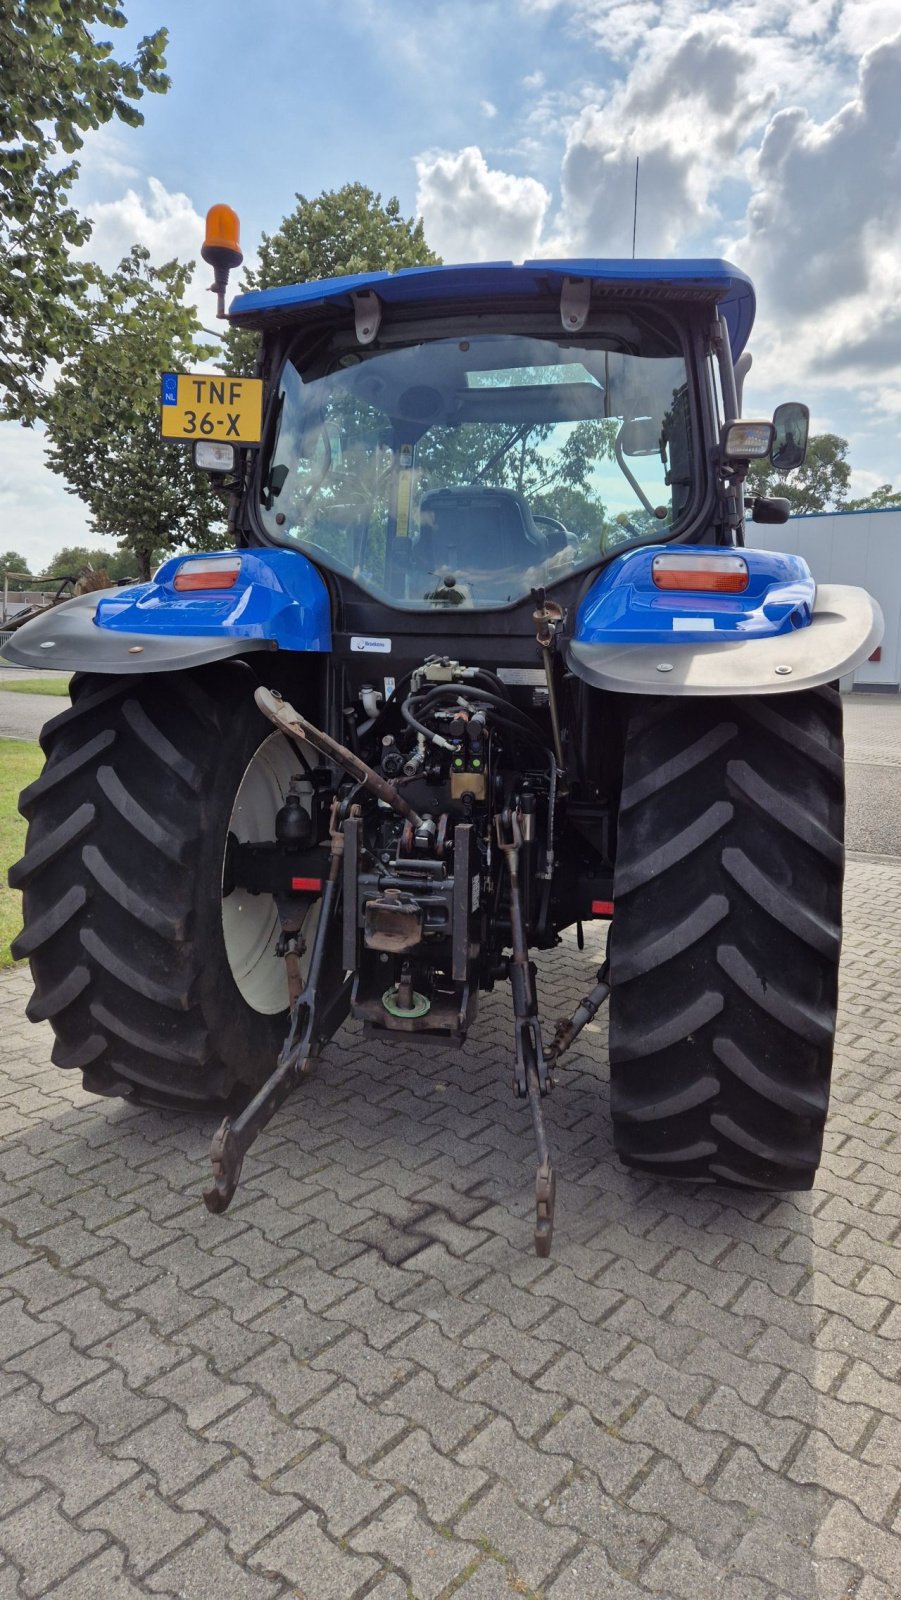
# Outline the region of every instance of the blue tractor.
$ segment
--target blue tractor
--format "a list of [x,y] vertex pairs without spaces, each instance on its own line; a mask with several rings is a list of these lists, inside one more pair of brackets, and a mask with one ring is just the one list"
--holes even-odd
[[[740,420],[740,391],[755,303],[750,280],[722,260],[550,260],[407,269],[243,293],[230,304],[231,325],[260,333],[257,379],[246,382],[171,374],[163,380],[163,435],[194,439],[195,460],[227,498],[231,550],[168,559],[149,583],[77,598],[25,626],[5,648],[11,662],[73,670],[72,706],[44,728],[45,770],[21,797],[29,838],[9,881],[24,890],[24,926],[14,952],[30,959],[36,987],[28,1015],[53,1025],[53,1060],[97,1093],[227,1112],[213,1143],[209,1209],[228,1206],[249,1145],[348,1014],[378,1036],[415,1036],[421,1047],[460,1045],[475,1022],[479,994],[507,978],[513,996],[513,1088],[531,1107],[537,1146],[535,1247],[550,1249],[555,1183],[541,1109],[561,1055],[609,997],[610,1111],[619,1159],[654,1176],[781,1190],[809,1188],[817,1171],[829,1094],[840,949],[844,795],[839,677],[868,657],[881,635],[879,609],[860,589],[816,586],[803,560],[746,547],[745,520],[784,522],[786,502],[744,497],[748,463],[766,456],[782,472],[803,462],[809,418],[799,403],[780,405],[772,421]],[[553,1034],[542,1017],[534,958],[595,918],[609,922],[608,953],[590,993]],[[206,244],[222,300],[227,267],[240,257],[227,227]]]

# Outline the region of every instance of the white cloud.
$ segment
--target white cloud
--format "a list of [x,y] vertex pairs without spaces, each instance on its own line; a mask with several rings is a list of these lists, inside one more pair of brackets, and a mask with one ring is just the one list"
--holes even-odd
[[207,290],[211,279],[210,269],[199,259],[204,236],[204,220],[187,194],[171,191],[156,177],[150,175],[141,186],[128,187],[125,193],[107,201],[94,201],[80,197],[81,208],[94,224],[91,239],[81,253],[107,270],[113,269],[135,244],[145,245],[154,264],[159,264],[175,258],[196,263],[189,294],[203,321],[209,323],[214,315],[214,300]]
[[470,146],[455,154],[435,153],[421,156],[415,161],[418,180],[416,210],[423,216],[428,240],[447,261],[485,260],[498,257],[519,260],[535,253],[551,197],[543,184],[530,177],[520,177],[489,167],[479,148]]
[[88,530],[88,510],[78,498],[67,493],[62,479],[50,472],[45,460],[43,434],[38,430],[25,429],[13,423],[1,423],[0,428],[0,519],[2,548],[16,550],[27,559],[32,571],[41,572],[51,565],[56,552],[68,544],[100,545],[103,541]]
[[489,119],[496,118],[498,114],[498,107],[490,100],[484,99],[480,101],[480,108],[484,116]]
[[901,33],[876,45],[862,59],[856,93],[829,119],[818,121],[802,108],[788,107],[777,112],[767,126],[754,166],[754,185],[742,236],[734,244],[737,258],[747,263],[765,301],[771,302],[796,343],[808,352],[805,364],[811,372],[864,376],[880,369],[896,370],[901,359],[901,192],[901,125],[897,116],[901,92]]

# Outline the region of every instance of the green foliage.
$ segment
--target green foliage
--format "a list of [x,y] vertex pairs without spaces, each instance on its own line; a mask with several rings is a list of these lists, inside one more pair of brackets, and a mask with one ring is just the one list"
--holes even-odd
[[[422,219],[403,218],[396,196],[382,204],[381,195],[356,182],[310,199],[298,193],[296,207],[272,235],[262,235],[258,268],[245,270],[241,286],[242,292],[333,277],[382,270],[392,271],[441,261],[425,242]],[[239,375],[252,372],[259,336],[232,328],[226,333],[226,372]]]
[[113,275],[98,274],[99,295],[79,351],[66,363],[48,410],[49,465],[89,507],[92,530],[120,539],[120,548],[131,552],[141,578],[149,577],[153,554],[178,548],[203,549],[222,546],[221,506],[204,475],[195,471],[189,446],[161,441],[159,421],[159,375],[166,370],[188,371],[215,352],[197,341],[199,326],[195,311],[183,301],[193,265],[173,262],[154,269],[144,248],[135,246]]
[[13,965],[10,943],[22,927],[21,892],[7,887],[8,868],[24,853],[26,822],[17,809],[20,791],[37,778],[43,765],[43,754],[37,743],[3,739],[3,758],[0,762],[0,968]]
[[848,485],[851,469],[847,459],[848,441],[833,433],[810,436],[805,464],[792,471],[790,479],[781,479],[768,460],[751,464],[745,484],[745,495],[778,496],[788,499],[793,514],[799,514],[846,509]]
[[[65,547],[54,556],[48,567],[48,572],[61,576],[76,575],[86,571],[105,571],[112,581],[137,577],[138,572],[136,556],[129,546],[116,550],[99,547],[74,546]],[[152,569],[163,559],[163,551],[152,549],[150,559]]]
[[887,483],[880,486],[869,495],[858,499],[849,499],[845,501],[842,509],[850,511],[861,511],[894,508],[901,508],[901,489],[894,489],[891,483]]
[[108,0],[0,0],[0,55],[4,82],[0,99],[0,416],[30,424],[44,413],[47,398],[40,387],[47,363],[65,358],[78,342],[92,268],[73,261],[71,251],[87,243],[92,227],[69,203],[69,193],[79,170],[77,161],[60,162],[81,148],[83,133],[116,119],[135,127],[144,120],[135,105],[145,91],[164,93],[170,84],[164,72],[166,35],[164,28],[141,40],[132,63],[114,59],[111,44],[95,38],[91,28],[122,29],[127,19],[119,7]]
[[26,558],[14,550],[8,550],[0,553],[0,573],[5,571],[18,574],[30,574],[31,570]]

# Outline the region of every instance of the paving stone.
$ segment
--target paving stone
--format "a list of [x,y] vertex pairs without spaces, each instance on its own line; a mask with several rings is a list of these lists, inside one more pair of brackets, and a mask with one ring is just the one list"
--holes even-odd
[[249,1395],[248,1386],[224,1381],[211,1371],[205,1359],[198,1356],[173,1369],[146,1385],[147,1394],[170,1403],[183,1411],[189,1427],[199,1429],[206,1427],[224,1414],[235,1410]]
[[555,1410],[560,1408],[565,1400],[572,1400],[582,1405],[605,1426],[615,1425],[625,1413],[634,1411],[642,1398],[642,1391],[625,1382],[603,1376],[591,1368],[580,1354],[567,1350],[536,1379],[536,1387],[555,1398]]
[[811,1434],[788,1468],[788,1475],[797,1483],[821,1485],[834,1494],[852,1502],[862,1514],[878,1524],[896,1500],[899,1490],[899,1477],[896,1463],[893,1470],[863,1462],[838,1450],[823,1433]]
[[397,1499],[350,1537],[349,1542],[354,1549],[370,1553],[397,1568],[405,1575],[417,1600],[433,1600],[479,1556],[478,1548],[461,1540],[448,1541],[425,1522],[413,1500],[405,1496]]
[[198,1436],[187,1427],[177,1413],[169,1411],[159,1416],[145,1426],[134,1431],[113,1447],[116,1457],[142,1465],[153,1473],[163,1495],[174,1496],[219,1463],[227,1453],[225,1447]]
[[[547,1523],[569,1528],[600,1545],[619,1571],[637,1571],[670,1532],[670,1520],[632,1509],[612,1500],[595,1476],[579,1468],[541,1510]],[[705,1502],[705,1509],[709,1516],[709,1503]]]
[[24,1595],[39,1596],[104,1545],[102,1534],[81,1531],[60,1513],[58,1495],[46,1492],[17,1509],[0,1521],[0,1551],[12,1561],[22,1574],[21,1589]]
[[75,1517],[135,1475],[138,1469],[134,1462],[116,1460],[97,1445],[93,1429],[85,1423],[68,1432],[22,1464],[23,1482],[28,1482],[32,1475],[46,1481],[62,1493],[62,1508],[67,1516]]
[[797,1421],[779,1420],[772,1414],[765,1414],[745,1404],[735,1392],[729,1389],[718,1389],[696,1416],[696,1427],[748,1444],[764,1464],[779,1469],[804,1435],[804,1429]]
[[760,1521],[748,1532],[731,1556],[731,1565],[801,1600],[825,1600],[831,1595],[837,1600],[856,1591],[857,1572],[851,1562],[829,1562],[793,1542],[782,1529],[770,1522]]
[[497,1418],[459,1451],[458,1459],[465,1464],[477,1465],[508,1485],[522,1504],[536,1506],[547,1499],[573,1470],[573,1460],[565,1454],[553,1455],[520,1440],[505,1418]]
[[700,1484],[706,1479],[722,1456],[728,1442],[724,1434],[705,1434],[699,1428],[676,1418],[654,1397],[649,1397],[621,1427],[622,1438],[641,1441],[673,1460],[693,1483]]
[[281,1470],[318,1440],[308,1427],[292,1426],[282,1421],[263,1397],[254,1396],[216,1423],[210,1425],[206,1431],[208,1439],[224,1441],[246,1455],[256,1475],[263,1478]]
[[723,1573],[720,1563],[707,1561],[686,1537],[676,1533],[641,1576],[653,1593],[667,1596],[667,1600],[768,1600],[771,1593],[768,1585],[753,1578]]
[[548,1600],[586,1600],[590,1596],[605,1600],[648,1600],[648,1591],[617,1573],[601,1550],[587,1547],[574,1558],[547,1591]]
[[[648,1465],[652,1458],[652,1451],[642,1443],[631,1441],[623,1436],[622,1430],[602,1427],[582,1406],[576,1405],[544,1435],[540,1442],[540,1449],[579,1463],[596,1474],[608,1493],[623,1498],[638,1473]],[[650,1431],[650,1424],[642,1429],[643,1435]]]
[[485,1542],[511,1561],[514,1574],[533,1589],[538,1589],[566,1556],[575,1554],[581,1543],[581,1537],[572,1531],[550,1526],[521,1509],[508,1489],[497,1486],[484,1495],[457,1523],[455,1532],[476,1543]]
[[35,1317],[73,1294],[73,1280],[71,1276],[45,1259],[40,1259],[9,1274],[4,1280],[4,1287],[15,1292],[23,1301],[27,1312]]
[[414,1429],[388,1453],[369,1468],[373,1476],[410,1490],[423,1502],[430,1517],[436,1522],[450,1522],[463,1503],[479,1490],[486,1482],[484,1473],[475,1467],[463,1467],[435,1450],[427,1434],[421,1429]]
[[[511,1600],[511,1596],[515,1591],[512,1586],[511,1573],[507,1567],[490,1558],[486,1557],[464,1582],[453,1590],[454,1600]],[[408,1592],[405,1587],[398,1594],[398,1600],[404,1600]],[[381,1590],[375,1590],[375,1596],[379,1595]]]
[[109,1360],[123,1370],[126,1381],[131,1388],[138,1388],[184,1362],[185,1354],[183,1347],[160,1338],[144,1320],[135,1320],[108,1337],[99,1339],[91,1349],[91,1353]]
[[221,1307],[206,1314],[172,1335],[173,1344],[187,1345],[209,1358],[212,1369],[225,1378],[229,1378],[237,1368],[265,1349],[272,1342],[271,1335],[260,1331],[254,1332],[244,1327]]
[[409,1359],[432,1373],[442,1388],[451,1389],[471,1378],[486,1361],[486,1351],[461,1348],[454,1340],[447,1337],[434,1325],[422,1324],[392,1345],[392,1354]]
[[451,1456],[467,1436],[489,1419],[489,1411],[486,1406],[449,1395],[439,1388],[430,1374],[417,1373],[398,1388],[381,1406],[383,1412],[399,1415],[414,1423],[427,1419],[429,1436],[441,1452]]
[[341,1538],[361,1521],[367,1518],[390,1498],[392,1492],[389,1486],[353,1470],[343,1461],[337,1447],[332,1444],[323,1444],[305,1456],[301,1462],[274,1480],[273,1488],[300,1497],[325,1515],[328,1533],[335,1539]]
[[266,1349],[233,1371],[232,1378],[237,1382],[263,1391],[279,1412],[288,1417],[333,1386],[336,1380],[333,1370],[320,1370],[309,1363],[296,1361],[287,1344],[280,1340],[272,1340]]
[[0,1305],[0,1362],[6,1363],[46,1340],[55,1329],[56,1324],[28,1316],[16,1299],[10,1298]]
[[292,1493],[282,1491],[281,1485],[264,1487],[256,1481],[242,1460],[230,1460],[181,1495],[180,1504],[187,1509],[210,1515],[224,1528],[229,1549],[238,1556],[243,1556],[298,1512],[301,1508],[300,1502]]
[[390,1346],[384,1351],[371,1348],[363,1334],[354,1330],[312,1360],[310,1365],[316,1372],[345,1378],[352,1384],[360,1398],[367,1402],[380,1399],[404,1381],[413,1371],[412,1363],[398,1356]]
[[[496,1066],[509,1044],[509,996],[486,996],[481,1029],[459,1054],[369,1042],[354,1025],[329,1047],[305,1098],[264,1135],[233,1212],[214,1220],[197,1207],[207,1135],[200,1118],[94,1102],[48,1063],[50,1032],[18,1021],[29,980],[16,970],[0,980],[0,1008],[16,1042],[0,1075],[0,1101],[20,1115],[0,1147],[0,1211],[26,1233],[0,1235],[0,1303],[10,1347],[0,1346],[0,1526],[60,1530],[84,1553],[45,1585],[55,1600],[131,1600],[138,1593],[290,1600],[298,1586],[285,1570],[266,1572],[259,1551],[303,1536],[300,1550],[365,1562],[353,1600],[407,1600],[407,1594],[486,1600],[532,1587],[540,1561],[565,1551],[540,1579],[544,1598],[643,1595],[649,1600],[897,1600],[898,1573],[901,1337],[901,1037],[889,957],[901,919],[901,865],[849,861],[840,1030],[824,1164],[810,1196],[672,1188],[618,1169],[610,1152],[603,1028],[572,1059],[553,1111],[555,1148],[568,1176],[553,1257],[543,1262],[530,1253],[527,1124],[511,1124]],[[555,1013],[571,1011],[600,956],[566,939],[541,962]],[[142,1563],[159,1523],[127,1515],[142,1491],[164,1527],[193,1531],[138,1580],[130,1549]],[[11,1554],[0,1569],[0,1600],[12,1600],[18,1569]],[[471,1536],[480,1507],[499,1527]]]
[[378,1572],[378,1563],[370,1557],[356,1553],[331,1541],[322,1531],[314,1512],[309,1512],[297,1518],[285,1529],[266,1542],[255,1554],[255,1564],[288,1579],[300,1593],[315,1595],[318,1600],[349,1600],[367,1580]]
[[313,1429],[337,1443],[351,1465],[358,1466],[388,1446],[406,1431],[407,1425],[402,1418],[388,1417],[368,1408],[362,1403],[351,1385],[342,1382],[323,1397],[300,1412],[295,1419],[297,1425],[305,1430]]
[[136,1393],[127,1387],[118,1371],[111,1368],[100,1376],[57,1402],[59,1411],[72,1413],[84,1418],[96,1429],[99,1444],[108,1444],[122,1437],[158,1414],[162,1408],[158,1401]]
[[212,1529],[193,1543],[182,1549],[149,1576],[146,1581],[150,1588],[167,1596],[177,1596],[179,1600],[252,1600],[283,1600],[278,1583],[253,1571],[229,1555],[222,1533]]
[[146,1595],[146,1590],[140,1583],[132,1579],[125,1569],[126,1558],[123,1552],[109,1546],[52,1589],[53,1600],[135,1600]]
[[192,1514],[171,1509],[148,1474],[141,1474],[119,1488],[105,1500],[82,1513],[80,1520],[82,1527],[108,1532],[128,1551],[129,1563],[138,1575],[142,1575],[200,1531],[203,1526],[202,1519]]
[[24,1382],[21,1386],[5,1394],[2,1403],[2,1431],[0,1435],[4,1457],[8,1464],[15,1465],[30,1457],[61,1436],[75,1430],[77,1418],[62,1415],[41,1401],[36,1385]]

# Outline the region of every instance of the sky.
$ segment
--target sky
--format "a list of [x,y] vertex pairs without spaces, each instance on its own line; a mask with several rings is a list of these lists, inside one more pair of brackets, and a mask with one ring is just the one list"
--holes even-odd
[[[86,139],[75,200],[95,226],[88,253],[109,268],[137,241],[157,260],[198,260],[207,206],[225,200],[239,212],[246,260],[303,195],[359,180],[424,220],[427,239],[446,261],[630,255],[635,167],[639,159],[637,256],[724,256],[751,274],[759,296],[744,414],[766,416],[785,398],[808,401],[814,432],[836,432],[849,440],[855,495],[901,477],[901,3],[893,0],[344,0],[121,0],[130,25],[111,37],[121,59],[143,35],[167,26],[170,92],[142,100],[143,127],[106,126]],[[44,465],[42,434],[5,423],[0,426],[0,547],[20,550],[36,570],[66,544],[104,542],[91,533],[86,509]],[[207,325],[213,325],[208,270],[200,263],[193,290]]]

